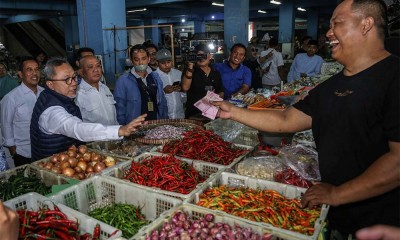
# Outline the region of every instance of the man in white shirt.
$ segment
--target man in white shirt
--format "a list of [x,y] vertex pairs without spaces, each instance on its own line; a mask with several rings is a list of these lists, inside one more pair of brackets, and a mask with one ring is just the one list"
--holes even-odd
[[79,107],[75,104],[74,99],[76,97],[77,83],[77,75],[66,59],[60,58],[54,58],[47,61],[44,71],[46,82],[46,87],[38,99],[33,110],[30,128],[32,148],[32,160],[38,160],[50,156],[55,153],[66,151],[72,145],[78,145],[82,142],[106,140],[111,140],[122,139],[123,136],[129,136],[141,126],[145,120],[146,114],[141,115],[124,126],[118,125],[107,126],[97,123],[83,123]]
[[18,75],[22,82],[19,86],[15,88],[4,97],[1,102],[1,115],[3,143],[9,150],[14,160],[14,165],[17,167],[22,165],[31,163],[31,147],[29,127],[30,125],[33,108],[39,96],[44,89],[38,85],[40,78],[40,71],[38,62],[32,57],[23,57],[20,62],[19,66]]
[[86,56],[80,60],[79,74],[83,80],[78,86],[77,97],[75,98],[75,102],[80,109],[83,122],[100,123],[104,125],[119,125],[116,116],[115,101],[111,92],[107,86],[100,82],[103,73],[100,61],[94,56]]
[[278,40],[274,38],[271,38],[269,42],[269,47],[266,52],[268,52],[272,51],[272,56],[270,60],[268,60],[263,64],[262,69],[264,73],[262,77],[262,83],[264,88],[271,89],[276,86],[280,87],[281,80],[283,76],[283,68],[284,64],[282,54],[277,50],[279,49]]
[[181,119],[185,118],[183,107],[182,97],[181,92],[181,85],[180,83],[182,72],[176,69],[172,68],[172,59],[171,52],[166,49],[162,49],[157,52],[156,56],[158,63],[158,67],[156,71],[162,81],[163,85],[163,89],[167,100],[168,110],[168,117],[171,119]]

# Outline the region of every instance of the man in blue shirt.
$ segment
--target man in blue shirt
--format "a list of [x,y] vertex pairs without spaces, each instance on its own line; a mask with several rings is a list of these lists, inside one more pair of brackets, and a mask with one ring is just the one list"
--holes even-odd
[[299,79],[302,77],[310,77],[318,75],[321,73],[321,68],[324,61],[320,56],[316,55],[316,53],[318,50],[318,40],[310,40],[308,44],[307,53],[301,53],[297,54],[290,68],[287,79],[289,83]]
[[231,49],[231,53],[228,61],[223,63],[215,64],[215,69],[219,72],[221,76],[224,89],[224,98],[228,99],[240,93],[244,95],[249,92],[251,84],[251,70],[247,67],[242,64],[245,58],[246,54],[246,48],[242,43],[238,43],[233,45]]

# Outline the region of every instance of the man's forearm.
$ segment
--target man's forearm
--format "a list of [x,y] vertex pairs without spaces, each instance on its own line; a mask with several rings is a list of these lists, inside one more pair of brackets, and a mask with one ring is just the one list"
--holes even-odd
[[337,187],[337,199],[339,205],[360,201],[380,195],[390,191],[400,186],[400,143],[389,142],[389,144],[391,151],[383,155],[378,159],[361,175]]

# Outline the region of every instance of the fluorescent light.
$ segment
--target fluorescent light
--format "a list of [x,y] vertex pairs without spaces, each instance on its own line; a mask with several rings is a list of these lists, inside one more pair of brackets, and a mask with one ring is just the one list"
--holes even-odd
[[181,22],[184,23],[185,21],[184,17],[183,19],[182,17]]
[[220,3],[218,3],[212,2],[212,5],[217,6],[224,6],[224,4]]
[[145,11],[148,9],[144,8],[142,9],[131,10],[127,11],[128,13],[137,12]]
[[280,3],[281,5],[281,2],[273,0],[271,0],[270,3],[279,5]]
[[307,10],[300,7],[298,7],[297,10],[301,11],[305,11]]
[[215,18],[214,14],[213,16],[211,16],[212,19],[216,19]]
[[258,10],[258,13],[261,13],[266,14],[267,12],[263,10]]
[[180,30],[183,32],[186,30],[183,28]]

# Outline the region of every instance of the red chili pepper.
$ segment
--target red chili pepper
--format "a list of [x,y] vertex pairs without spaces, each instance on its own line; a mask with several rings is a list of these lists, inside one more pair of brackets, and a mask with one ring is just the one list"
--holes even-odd
[[100,224],[96,224],[96,227],[94,228],[92,240],[96,240],[100,239]]

